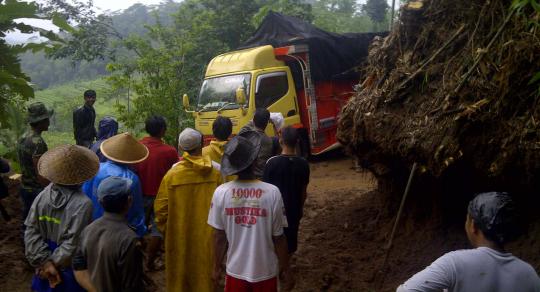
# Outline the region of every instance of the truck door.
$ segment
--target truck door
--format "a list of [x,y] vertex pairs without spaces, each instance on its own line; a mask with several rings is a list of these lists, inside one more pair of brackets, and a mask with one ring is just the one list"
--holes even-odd
[[[292,76],[287,67],[279,70],[271,72],[266,71],[262,72],[256,77],[255,94],[255,104],[256,108],[266,108],[271,112],[281,112],[285,120],[285,125],[292,125],[300,123],[299,109],[296,96],[296,92]],[[267,127],[267,133],[273,135],[272,127]]]

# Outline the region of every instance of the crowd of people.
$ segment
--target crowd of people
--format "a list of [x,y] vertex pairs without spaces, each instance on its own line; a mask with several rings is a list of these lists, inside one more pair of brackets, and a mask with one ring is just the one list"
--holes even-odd
[[[166,120],[160,116],[149,117],[144,124],[148,136],[138,140],[129,133],[118,133],[118,123],[113,117],[103,117],[95,130],[95,91],[89,90],[84,93],[84,105],[73,111],[74,139],[77,145],[63,145],[50,150],[40,134],[48,129],[53,110],[38,102],[28,105],[29,129],[20,140],[17,149],[22,171],[21,197],[24,205],[24,241],[27,260],[37,270],[30,287],[35,291],[143,291],[148,283],[144,270],[161,269],[159,254],[163,247],[167,291],[214,291],[218,286],[227,291],[277,291],[278,279],[282,279],[282,288],[293,284],[288,267],[289,258],[296,250],[298,227],[309,181],[309,167],[306,160],[296,156],[294,149],[298,139],[296,129],[288,127],[281,129],[282,136],[268,137],[264,130],[272,122],[268,110],[257,109],[252,123],[244,127],[237,136],[231,138],[233,124],[229,118],[219,116],[213,124],[213,140],[205,147],[203,134],[188,127],[178,137],[178,150],[162,141],[167,129]],[[286,168],[286,172],[279,172],[280,167]]]
[[[149,282],[144,271],[161,269],[160,252],[164,252],[167,291],[266,291],[291,290],[296,283],[289,262],[298,247],[298,235],[310,178],[309,162],[295,154],[299,138],[298,130],[290,126],[278,128],[266,109],[257,109],[252,121],[231,138],[233,124],[228,117],[218,116],[212,126],[214,139],[205,147],[203,134],[188,127],[178,135],[178,150],[162,141],[167,129],[167,121],[161,116],[151,116],[144,122],[148,137],[138,140],[129,133],[118,133],[118,123],[113,117],[101,119],[97,132],[94,125],[96,117],[93,105],[96,100],[96,91],[89,90],[84,93],[85,104],[73,112],[75,145],[62,145],[49,150],[41,134],[48,129],[53,111],[39,101],[28,106],[29,129],[19,140],[17,151],[22,172],[21,197],[23,204],[23,234],[26,258],[35,271],[31,286],[32,291],[144,291]],[[540,278],[531,266],[505,251],[504,245],[514,237],[511,228],[515,206],[507,193],[484,193],[476,197],[469,206],[465,230],[474,249],[448,253],[401,285],[399,291],[540,291]],[[268,137],[265,130],[269,124],[273,126],[276,137]],[[2,173],[9,167],[2,163]]]

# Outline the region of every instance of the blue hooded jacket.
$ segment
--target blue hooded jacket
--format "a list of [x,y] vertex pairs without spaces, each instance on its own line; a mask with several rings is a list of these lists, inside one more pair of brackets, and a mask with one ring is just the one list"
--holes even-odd
[[104,162],[108,160],[101,154],[100,146],[103,141],[113,136],[117,135],[118,131],[118,122],[112,117],[105,117],[99,121],[99,127],[96,142],[92,145],[90,149],[99,157],[100,162]]
[[119,164],[108,160],[105,162],[100,164],[99,170],[95,177],[84,183],[82,188],[84,193],[93,201],[93,220],[100,218],[104,212],[103,208],[99,202],[97,191],[99,184],[106,178],[112,176],[116,176],[130,179],[132,183],[131,187],[132,205],[127,214],[128,223],[135,231],[139,237],[143,237],[146,232],[144,208],[141,185],[138,176],[125,165]]

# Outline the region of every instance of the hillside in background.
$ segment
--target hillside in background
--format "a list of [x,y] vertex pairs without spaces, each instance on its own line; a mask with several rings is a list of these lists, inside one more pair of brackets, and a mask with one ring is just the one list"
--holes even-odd
[[[62,84],[76,80],[92,80],[100,76],[107,75],[106,65],[113,60],[107,59],[97,59],[91,62],[81,61],[74,62],[68,58],[55,60],[49,59],[42,53],[28,52],[20,55],[22,68],[30,77],[37,90],[44,89],[54,85]],[[356,32],[367,32],[384,30],[388,27],[386,23],[375,25],[360,5],[348,0],[337,1],[320,0],[316,1],[308,1],[312,7],[310,12],[313,16],[312,23],[316,26],[326,31],[339,33]],[[174,23],[174,17],[183,3],[169,1],[161,4],[148,6],[138,3],[122,11],[114,12],[111,16],[113,29],[125,38],[130,35],[144,36],[148,34],[148,26],[156,25],[156,18],[162,26],[181,25]],[[120,58],[129,57],[129,53],[121,49],[115,53]],[[115,40],[111,40],[112,46],[113,49]]]
[[[73,62],[69,59],[47,59],[44,53],[36,53],[28,52],[20,55],[22,68],[28,74],[38,90],[76,80],[92,80],[100,76],[108,74],[105,66],[111,61],[107,59],[97,59],[91,62],[82,61],[80,62]],[[172,23],[171,13],[175,13],[181,3],[169,2],[163,4],[150,6],[146,6],[142,4],[136,4],[123,11],[117,12],[111,16],[114,29],[122,36],[126,37],[131,34],[142,36],[147,33],[146,25],[154,25],[157,17],[164,26]]]
[[266,0],[262,1],[240,0],[221,1],[213,0],[190,0],[177,3],[170,1],[151,6],[136,4],[123,11],[114,12],[96,20],[97,25],[89,28],[82,25],[61,50],[52,52],[59,60],[48,59],[44,52],[20,54],[22,71],[31,78],[36,98],[17,104],[11,104],[8,119],[15,127],[0,132],[0,143],[10,150],[0,152],[15,158],[14,145],[26,127],[24,120],[25,113],[24,104],[33,101],[41,101],[55,109],[56,115],[52,118],[50,131],[44,135],[50,147],[61,143],[72,143],[72,111],[83,103],[82,93],[88,89],[95,89],[98,95],[96,127],[100,118],[106,115],[116,116],[124,130],[140,134],[145,118],[158,113],[171,122],[165,140],[174,145],[179,132],[185,127],[193,125],[192,117],[184,112],[179,98],[185,93],[196,100],[206,65],[216,55],[235,49],[252,34],[269,11],[274,11],[302,19],[326,31],[339,33],[375,31],[388,27],[388,12],[381,11],[382,20],[375,23],[369,9],[352,0],[314,0],[305,2],[293,0]]
[[106,81],[100,77],[94,80],[71,82],[61,85],[53,86],[44,90],[36,91],[36,96],[35,101],[40,101],[53,108],[56,111],[51,120],[50,130],[43,135],[50,148],[63,143],[67,143],[73,140],[72,111],[83,104],[83,92],[88,89],[92,89],[96,91],[97,95],[97,99],[94,105],[96,112],[96,127],[99,120],[105,116],[111,116],[116,117],[115,105],[119,104],[126,105],[127,101],[126,95],[122,92],[112,91]]

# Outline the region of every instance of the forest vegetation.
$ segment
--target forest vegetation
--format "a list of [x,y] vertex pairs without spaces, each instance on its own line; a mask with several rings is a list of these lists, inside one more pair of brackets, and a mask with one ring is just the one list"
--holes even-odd
[[[2,121],[2,132],[0,136],[0,155],[13,156],[16,139],[25,130],[24,115],[24,105],[31,101],[42,101],[54,108],[56,113],[51,122],[51,129],[44,137],[52,146],[62,143],[71,143],[72,130],[71,111],[81,104],[83,91],[91,88],[97,90],[98,100],[96,107],[97,119],[107,115],[115,116],[119,121],[123,130],[140,134],[144,119],[153,114],[161,114],[169,120],[168,142],[175,145],[175,138],[182,129],[192,124],[192,118],[185,114],[181,106],[181,95],[187,93],[192,99],[196,98],[208,61],[218,54],[235,49],[253,33],[268,11],[274,11],[301,18],[325,30],[337,33],[379,31],[388,29],[388,6],[385,0],[369,0],[363,6],[352,0],[313,0],[309,1],[287,0],[229,0],[225,1],[207,0],[165,1],[158,5],[148,6],[136,4],[125,10],[106,15],[97,15],[93,13],[88,3],[76,1],[71,4],[62,0],[50,0],[35,9],[34,13],[39,12],[49,16],[62,30],[58,35],[48,32],[51,37],[47,48],[38,48],[26,45],[26,49],[15,52],[20,60],[20,72],[32,87],[23,98],[16,98],[21,95],[13,91],[6,101],[6,119]],[[6,1],[3,6],[8,7],[16,1]],[[3,32],[13,28],[1,27]],[[79,23],[72,27],[69,23]]]

